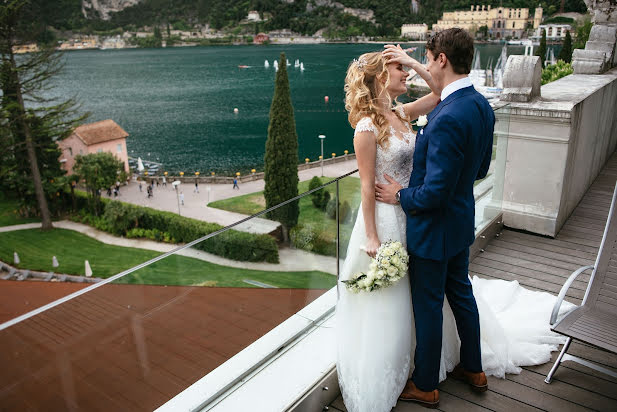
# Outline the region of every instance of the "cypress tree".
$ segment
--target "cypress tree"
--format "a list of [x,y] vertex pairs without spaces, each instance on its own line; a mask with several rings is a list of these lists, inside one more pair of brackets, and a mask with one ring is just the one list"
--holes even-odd
[[547,51],[546,38],[546,31],[542,29],[542,35],[538,49],[536,52],[536,56],[539,56],[541,61],[541,66],[542,68],[546,67],[544,65]]
[[559,60],[562,60],[567,63],[571,63],[572,55],[572,39],[570,33],[570,31],[568,30],[565,37],[562,49],[561,50],[558,57]]
[[[265,168],[265,184],[264,195],[267,209],[298,195],[298,141],[286,65],[286,57],[284,52],[280,54],[279,69],[276,75],[274,94],[270,110],[270,118],[264,158]],[[269,212],[269,218],[278,221],[282,224],[284,241],[288,242],[288,233],[290,229],[297,225],[299,213],[299,205],[296,201]]]

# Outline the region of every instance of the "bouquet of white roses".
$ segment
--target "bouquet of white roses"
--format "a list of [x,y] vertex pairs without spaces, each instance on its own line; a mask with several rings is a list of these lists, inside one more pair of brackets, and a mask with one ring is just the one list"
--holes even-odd
[[371,262],[367,273],[361,272],[355,274],[348,280],[342,281],[350,292],[357,293],[364,291],[369,292],[390,286],[406,275],[408,268],[409,256],[400,241],[389,241],[382,244],[377,251],[376,256]]

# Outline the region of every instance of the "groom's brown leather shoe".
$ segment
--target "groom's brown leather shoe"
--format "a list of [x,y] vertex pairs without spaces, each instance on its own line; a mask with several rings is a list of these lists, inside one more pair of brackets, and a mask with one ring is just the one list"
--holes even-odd
[[481,393],[487,391],[488,387],[488,384],[486,376],[484,372],[475,373],[464,370],[460,363],[459,363],[449,375],[453,378],[467,383],[468,383],[473,391]]
[[422,391],[416,387],[412,380],[408,380],[403,391],[399,397],[399,400],[404,401],[414,402],[428,408],[437,408],[439,405],[439,393],[437,389],[429,392]]

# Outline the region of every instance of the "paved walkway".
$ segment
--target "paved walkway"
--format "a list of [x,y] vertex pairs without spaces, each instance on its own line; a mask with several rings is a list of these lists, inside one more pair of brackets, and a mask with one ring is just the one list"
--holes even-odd
[[[237,268],[279,272],[280,271],[305,271],[316,270],[336,275],[336,258],[313,254],[302,250],[287,248],[279,248],[279,264],[237,261],[228,259],[209,253],[192,248],[187,248],[177,254],[225,266]],[[158,242],[141,239],[132,239],[117,237],[84,224],[65,220],[53,222],[54,227],[77,231],[106,244],[127,247],[151,250],[166,253],[178,247],[178,245]],[[0,227],[0,232],[5,232],[28,229],[41,228],[40,222],[19,225]]]
[[[168,211],[204,221],[227,226],[247,217],[247,215],[226,211],[219,209],[207,207],[208,203],[241,195],[262,191],[264,187],[264,179],[239,184],[239,189],[232,189],[232,184],[199,184],[199,194],[194,191],[194,184],[185,183],[178,186],[178,194],[184,193],[184,205],[180,204],[179,199],[169,182],[166,187],[154,185],[154,193],[152,198],[147,198],[146,184],[142,182],[142,191],[139,190],[139,182],[132,181],[128,186],[121,186],[120,195],[117,199],[121,201],[151,208]],[[255,233],[272,233],[280,224],[266,219],[255,218],[236,227],[237,230]],[[349,172],[357,168],[356,159],[324,166],[324,176],[337,177]],[[300,181],[308,180],[315,176],[321,176],[321,167],[304,170],[299,172]]]

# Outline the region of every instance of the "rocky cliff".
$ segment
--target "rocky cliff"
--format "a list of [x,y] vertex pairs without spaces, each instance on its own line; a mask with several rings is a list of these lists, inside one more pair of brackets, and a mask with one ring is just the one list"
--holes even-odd
[[82,0],[82,13],[87,18],[100,18],[107,21],[110,17],[110,13],[117,12],[141,2],[143,0]]

